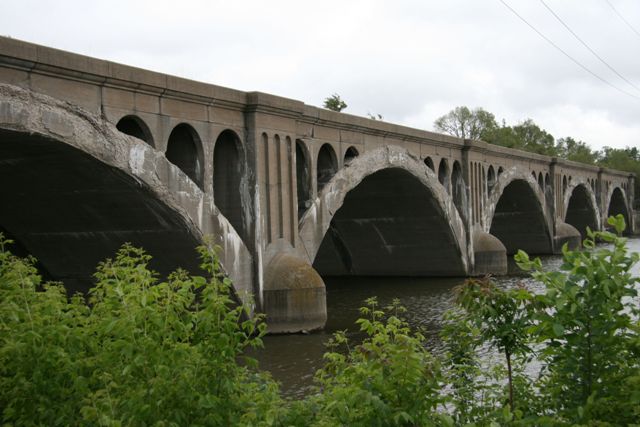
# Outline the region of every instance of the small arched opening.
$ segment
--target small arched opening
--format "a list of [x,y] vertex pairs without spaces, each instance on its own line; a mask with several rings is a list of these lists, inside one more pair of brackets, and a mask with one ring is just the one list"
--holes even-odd
[[504,170],[501,166],[498,169],[497,175],[498,175],[499,178],[502,174]]
[[214,146],[213,165],[213,180],[214,202],[222,214],[226,217],[237,232],[244,238],[246,229],[243,219],[243,214],[241,181],[243,176],[242,147],[240,140],[236,133],[230,130],[225,130],[218,137]]
[[198,137],[197,132],[189,125],[184,123],[176,126],[170,134],[167,146],[166,156],[169,161],[180,168],[193,181],[202,189],[203,187],[203,175],[204,171],[203,164],[203,156],[200,138]]
[[447,160],[444,158],[442,158],[439,164],[438,173],[438,179],[448,193],[450,192],[449,177],[449,168]]
[[566,176],[563,176],[562,185],[562,195],[564,196],[566,193],[568,185],[567,178]]
[[359,154],[358,150],[355,147],[351,146],[346,150],[344,157],[344,165],[348,165],[352,160],[356,158]]
[[496,176],[494,168],[490,165],[488,169],[487,176],[487,183],[488,191],[490,192],[493,188],[496,182]]
[[298,207],[298,220],[311,204],[311,182],[310,163],[308,151],[303,141],[299,140],[296,140],[296,179]]
[[320,149],[318,153],[317,166],[317,183],[318,191],[319,193],[333,177],[337,171],[337,161],[335,152],[333,148],[330,144],[324,144]]
[[430,168],[434,173],[435,171],[435,169],[433,161],[431,157],[426,157],[424,160],[425,165]]
[[467,220],[467,212],[468,206],[465,188],[465,185],[460,164],[458,161],[454,161],[451,177],[452,193],[453,200],[459,214],[463,220]]
[[542,173],[543,172],[539,172],[538,177],[538,183],[539,187],[543,192],[544,190],[544,179]]
[[121,132],[139,139],[145,142],[151,146],[155,147],[151,133],[148,127],[143,120],[136,116],[132,115],[128,115],[120,119],[116,125],[117,129]]

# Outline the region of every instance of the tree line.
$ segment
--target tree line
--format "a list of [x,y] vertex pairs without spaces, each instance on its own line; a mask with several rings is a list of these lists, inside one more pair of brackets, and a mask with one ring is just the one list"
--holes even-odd
[[[515,125],[507,125],[505,121],[498,123],[494,114],[479,107],[471,109],[465,106],[459,106],[435,120],[434,125],[435,130],[461,138],[479,140],[492,144],[565,159],[591,165],[595,165],[634,173],[640,178],[640,151],[637,147],[615,148],[605,146],[602,150],[594,150],[585,142],[568,136],[557,139],[538,125],[531,119],[527,119]],[[640,182],[636,179],[635,188],[635,199],[640,201]]]

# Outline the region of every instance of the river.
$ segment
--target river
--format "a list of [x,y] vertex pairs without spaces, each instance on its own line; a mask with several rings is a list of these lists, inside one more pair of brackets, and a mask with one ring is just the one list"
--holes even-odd
[[[301,397],[312,384],[314,372],[322,366],[322,356],[326,350],[325,343],[335,331],[342,330],[357,331],[358,327],[354,323],[359,316],[359,308],[368,297],[377,296],[381,306],[389,304],[394,298],[398,298],[403,306],[407,308],[406,318],[413,327],[421,327],[426,329],[428,342],[431,351],[438,353],[439,341],[437,335],[440,329],[442,316],[453,304],[452,288],[462,282],[465,278],[432,278],[328,277],[324,279],[327,290],[327,301],[328,321],[323,331],[305,335],[301,334],[268,336],[264,338],[265,348],[256,353],[261,369],[269,371],[275,379],[281,383],[281,389],[284,395],[292,397]],[[530,290],[542,289],[542,285],[529,277],[517,274],[495,278],[496,282],[505,286],[512,286],[522,281]],[[541,258],[546,269],[558,269],[561,264],[561,256],[547,256]],[[628,240],[627,246],[631,251],[640,252],[640,237],[635,237]],[[640,263],[633,268],[634,276],[640,276]]]

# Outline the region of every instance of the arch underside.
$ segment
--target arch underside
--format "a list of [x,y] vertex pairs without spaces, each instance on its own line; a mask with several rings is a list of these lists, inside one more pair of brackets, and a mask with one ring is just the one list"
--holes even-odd
[[629,235],[631,231],[630,222],[629,212],[625,198],[620,188],[615,188],[612,193],[607,211],[607,217],[614,216],[619,214],[623,215],[625,221],[626,227],[624,233],[625,235]]
[[496,206],[490,228],[490,234],[498,238],[505,246],[508,254],[514,254],[520,249],[532,254],[547,254],[552,253],[552,245],[551,236],[539,201],[530,186],[525,180],[517,179],[506,186]]
[[592,203],[589,195],[585,187],[579,184],[573,191],[570,197],[565,218],[565,223],[569,224],[576,228],[581,234],[582,239],[586,238],[587,228],[588,227],[592,230],[598,230],[598,222],[595,209]]
[[126,241],[142,247],[154,257],[150,266],[164,276],[179,266],[194,272],[199,271],[195,249],[199,241],[177,213],[155,198],[148,189],[126,173],[105,164],[77,149],[63,143],[39,136],[6,130],[0,130],[0,195],[2,202],[0,206],[0,227],[8,231],[24,249],[36,257],[51,277],[64,282],[70,292],[87,290],[92,285],[92,276],[98,263],[108,257],[112,257],[117,249]]
[[312,266],[322,275],[331,276],[357,275],[362,276],[461,276],[465,274],[460,248],[451,232],[449,222],[435,198],[425,186],[410,173],[403,169],[393,168],[378,171],[368,176],[346,195],[344,202],[333,218]]

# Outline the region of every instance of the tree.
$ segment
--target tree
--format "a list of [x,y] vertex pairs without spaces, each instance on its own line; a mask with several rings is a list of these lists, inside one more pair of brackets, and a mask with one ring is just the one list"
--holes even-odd
[[348,105],[341,98],[336,92],[329,97],[325,98],[324,103],[324,108],[334,111],[339,112],[347,108]]
[[573,161],[575,161],[587,164],[595,164],[598,158],[598,152],[592,150],[584,141],[577,141],[571,137],[566,137],[564,138],[560,138],[557,142],[558,155],[563,158]]
[[528,119],[513,127],[514,132],[521,145],[521,148],[527,151],[550,156],[558,155],[555,143],[554,137],[536,124],[532,119]]
[[445,115],[438,118],[434,123],[435,130],[449,134],[464,139],[481,139],[483,133],[488,132],[498,127],[494,115],[481,108],[476,108],[472,110],[465,106],[460,106],[455,108]]

